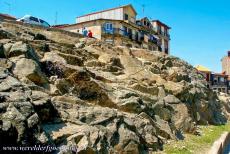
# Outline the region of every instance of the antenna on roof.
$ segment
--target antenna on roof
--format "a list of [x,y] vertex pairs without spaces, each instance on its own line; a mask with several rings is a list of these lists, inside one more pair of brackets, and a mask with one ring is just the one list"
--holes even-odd
[[144,16],[145,8],[145,4],[142,4],[142,8],[143,14]]
[[6,4],[9,8],[9,14],[11,11],[11,4],[7,2],[4,2],[4,4]]
[[58,16],[58,12],[56,10],[55,15],[55,25],[57,25]]

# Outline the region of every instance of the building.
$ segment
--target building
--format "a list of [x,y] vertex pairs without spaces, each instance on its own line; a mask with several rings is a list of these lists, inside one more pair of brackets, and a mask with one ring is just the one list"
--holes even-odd
[[212,75],[211,73],[211,78],[210,85],[211,83],[211,88],[215,91],[226,93],[228,93],[228,75],[221,73],[213,73]]
[[16,18],[10,15],[6,14],[1,14],[0,12],[0,21],[7,20],[16,20]]
[[224,72],[228,75],[230,76],[230,51],[228,51],[228,55],[224,57],[221,59],[222,65],[222,72]]
[[219,92],[228,93],[229,84],[228,79],[228,75],[227,75],[223,73],[214,73],[212,72],[207,68],[201,65],[197,65],[199,66],[196,66],[196,68],[200,74],[204,76],[207,82],[207,87],[213,90],[214,91]]
[[146,17],[143,18],[138,20],[137,19],[136,23],[139,27],[139,35],[140,35],[142,39],[140,40],[142,40],[141,44],[142,46],[140,47],[144,48],[154,51],[162,51],[160,50],[159,49],[160,44],[159,39],[158,35],[157,37],[157,32],[155,31],[154,30],[150,20]]
[[157,20],[151,21],[146,17],[138,20],[136,19],[137,13],[131,4],[129,5],[121,6],[114,8],[97,12],[92,13],[78,17],[76,19],[76,24],[61,26],[61,29],[77,33],[82,33],[83,28],[93,31],[93,37],[103,41],[117,45],[122,45],[131,47],[142,48],[148,49],[154,51],[162,51],[169,54],[169,42],[170,38],[169,35],[169,31],[170,27]]
[[171,28],[165,24],[158,20],[155,20],[151,22],[153,26],[153,28],[157,33],[160,39],[159,40],[160,42],[159,51],[162,51],[166,53],[169,53],[169,46],[170,38],[169,31]]
[[230,94],[230,52],[230,51],[228,51],[226,56],[221,59],[222,65],[222,72],[223,72],[227,75],[229,76],[228,79],[228,90]]
[[135,24],[136,23],[136,19],[137,13],[131,4],[129,5],[121,6],[114,8],[101,11],[92,13],[77,17],[76,22],[77,23],[82,23],[88,21],[100,19],[106,19],[117,20],[121,20],[133,23]]
[[197,65],[195,68],[197,69],[202,76],[204,76],[207,82],[210,82],[211,78],[211,73],[210,69],[207,68],[201,65]]
[[230,95],[230,75],[228,75],[228,92]]

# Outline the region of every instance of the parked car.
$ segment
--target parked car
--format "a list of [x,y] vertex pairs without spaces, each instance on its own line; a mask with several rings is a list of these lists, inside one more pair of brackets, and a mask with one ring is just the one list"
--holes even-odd
[[34,17],[30,15],[25,15],[25,16],[17,20],[17,21],[30,24],[39,25],[45,27],[50,27],[50,25],[45,21],[41,19]]

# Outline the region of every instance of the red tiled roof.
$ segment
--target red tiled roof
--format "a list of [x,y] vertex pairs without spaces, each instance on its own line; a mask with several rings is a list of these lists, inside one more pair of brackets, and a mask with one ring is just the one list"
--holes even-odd
[[77,17],[78,18],[90,15],[99,13],[108,11],[117,9],[122,8],[129,7],[129,5],[136,14],[137,14],[136,9],[135,11],[134,7],[130,4],[126,5],[113,8],[100,11],[91,13]]

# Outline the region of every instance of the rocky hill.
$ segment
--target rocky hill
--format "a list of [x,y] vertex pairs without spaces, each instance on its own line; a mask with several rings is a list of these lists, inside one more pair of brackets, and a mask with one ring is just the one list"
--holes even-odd
[[[47,152],[59,153],[71,153],[71,147],[77,147],[78,153],[147,153],[151,151],[162,150],[164,144],[170,139],[183,139],[183,132],[198,134],[197,124],[211,124],[218,125],[226,123],[229,112],[229,106],[224,99],[219,99],[217,94],[206,88],[206,82],[191,65],[178,58],[157,52],[151,52],[147,50],[108,45],[94,39],[83,38],[79,35],[58,30],[46,29],[39,27],[6,22],[1,22],[0,27],[0,138],[0,145],[6,147],[13,146],[29,146],[40,145],[53,147]],[[1,151],[9,154],[12,151]]]

